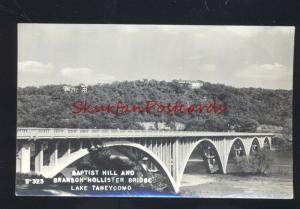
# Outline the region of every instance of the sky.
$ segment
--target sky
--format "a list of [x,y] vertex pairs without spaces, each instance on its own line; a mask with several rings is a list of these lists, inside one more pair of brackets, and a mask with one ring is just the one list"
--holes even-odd
[[170,81],[176,79],[201,80],[206,82],[226,84],[236,87],[257,87],[271,89],[292,89],[293,75],[294,27],[264,26],[206,26],[158,25],[130,25],[68,24],[18,24],[18,87],[33,86],[41,86],[51,84],[66,84],[75,85],[82,83],[89,85],[100,83],[110,83],[114,81],[153,79]]

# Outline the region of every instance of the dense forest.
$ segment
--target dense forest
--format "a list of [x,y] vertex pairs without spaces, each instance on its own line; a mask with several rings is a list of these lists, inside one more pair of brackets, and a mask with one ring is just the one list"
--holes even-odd
[[[65,92],[62,85],[50,85],[39,87],[32,87],[18,88],[17,108],[17,125],[20,127],[42,127],[85,128],[108,128],[131,129],[143,129],[139,122],[164,122],[171,127],[175,122],[185,124],[185,130],[214,131],[228,131],[229,127],[233,127],[237,131],[257,131],[257,127],[262,126],[267,126],[282,127],[282,131],[291,131],[292,111],[292,90],[272,90],[257,88],[236,88],[226,85],[206,83],[201,87],[197,89],[193,89],[181,84],[175,80],[171,82],[151,80],[144,80],[117,82],[109,84],[101,84],[89,86],[87,93],[77,92]],[[133,113],[121,114],[117,116],[106,112],[90,113],[80,114],[76,115],[72,113],[73,109],[72,104],[76,101],[87,101],[92,104],[115,104],[118,100],[130,105],[144,105],[145,101],[153,100],[168,104],[174,104],[178,102],[185,104],[198,104],[213,100],[215,97],[217,102],[225,105],[227,110],[223,113],[215,113],[201,112],[185,113],[177,112],[174,114],[166,114],[155,112]]]

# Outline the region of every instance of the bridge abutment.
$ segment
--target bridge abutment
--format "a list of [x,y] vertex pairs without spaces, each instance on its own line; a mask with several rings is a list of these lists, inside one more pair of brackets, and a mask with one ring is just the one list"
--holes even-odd
[[22,140],[21,142],[17,142],[17,149],[16,166],[16,171],[17,173],[21,173],[25,174],[30,172],[30,146],[29,142],[26,142]]

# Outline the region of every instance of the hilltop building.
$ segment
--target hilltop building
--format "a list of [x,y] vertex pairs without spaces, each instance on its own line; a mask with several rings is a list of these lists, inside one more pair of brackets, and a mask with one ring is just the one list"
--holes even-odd
[[66,85],[64,86],[63,87],[63,91],[66,92],[72,92],[70,93],[74,92],[77,92],[77,88],[72,86]]
[[82,93],[86,93],[87,91],[87,85],[83,84],[80,84],[80,89]]
[[204,84],[204,82],[200,80],[192,81],[194,80],[179,80],[178,83],[184,86],[187,86],[192,89],[196,89],[201,88]]
[[62,88],[64,92],[66,92],[75,93],[79,91],[83,93],[86,93],[87,91],[87,85],[83,84],[80,84],[80,85],[76,87],[68,85],[64,85]]

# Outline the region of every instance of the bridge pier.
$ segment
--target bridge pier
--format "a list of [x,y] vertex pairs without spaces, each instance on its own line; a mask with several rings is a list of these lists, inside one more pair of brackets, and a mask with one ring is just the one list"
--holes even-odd
[[172,146],[173,150],[172,163],[173,161],[173,178],[174,178],[176,183],[178,183],[179,179],[179,139],[175,139],[173,142]]
[[43,170],[43,161],[44,155],[43,157],[44,147],[44,143],[39,141],[38,140],[35,144],[35,174],[40,175],[42,174]]
[[63,155],[63,157],[69,157],[71,154],[71,142],[68,140],[64,145],[64,151],[65,151]]
[[273,150],[272,145],[272,138],[270,137],[268,137],[269,145],[269,149],[272,150]]
[[62,149],[63,153],[61,159],[60,157],[60,161],[63,161],[68,159],[71,155],[71,143],[68,139],[67,142],[63,142],[61,143],[62,145]]
[[228,158],[231,148],[231,140],[230,140],[226,138],[222,138],[215,141],[216,150],[219,155],[221,166],[220,171],[224,174],[228,173],[226,171]]
[[246,157],[248,158],[250,154],[251,149],[253,141],[253,139],[247,138],[242,138],[241,140],[244,146],[245,152]]
[[49,166],[56,166],[58,158],[58,143],[55,141],[50,141],[48,144],[48,148],[50,153],[49,160]]
[[16,166],[16,172],[21,173],[29,173],[30,171],[30,145],[28,142],[20,141],[22,142],[17,142],[17,149]]
[[265,139],[264,137],[259,137],[258,140],[260,149],[262,149],[264,147],[264,143]]
[[83,148],[83,142],[81,141],[79,141],[79,150],[82,150]]

